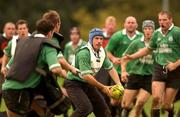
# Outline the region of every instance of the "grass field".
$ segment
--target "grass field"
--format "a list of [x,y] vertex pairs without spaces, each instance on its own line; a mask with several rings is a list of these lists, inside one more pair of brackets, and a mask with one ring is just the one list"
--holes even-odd
[[[146,103],[144,107],[145,111],[148,116],[148,117],[152,117],[150,115],[151,111],[151,107],[152,99],[150,98],[147,103]],[[175,112],[177,115],[178,109],[180,112],[180,101],[179,101],[175,103]],[[161,117],[168,117],[167,114],[168,113],[162,114],[161,112]],[[73,111],[74,110],[70,109],[68,114],[70,115]],[[88,116],[89,117],[95,117],[93,113]],[[59,115],[61,116],[55,116],[58,117],[63,117],[63,115]],[[173,116],[176,117],[178,116]]]
[[[149,117],[150,117],[151,110],[152,98],[150,98],[147,103],[146,103],[144,107],[145,111],[148,116]],[[179,110],[180,112],[180,99],[179,101],[175,103],[175,112],[176,114]],[[161,117],[167,117],[167,113],[163,114],[161,112]],[[68,113],[70,116],[73,111],[72,108],[71,108]],[[59,80],[59,84],[62,85],[63,84],[63,80]],[[89,117],[95,117],[93,113],[88,116]],[[63,117],[63,115],[59,115],[61,116],[55,116],[58,117]],[[176,117],[176,116],[175,115],[175,117]]]
[[[149,117],[150,117],[151,107],[152,102],[152,98],[150,98],[147,103],[146,103],[144,107],[145,111],[148,116]],[[180,112],[180,99],[179,101],[175,103],[175,112],[176,114],[179,110]],[[0,108],[0,113],[2,110],[2,113],[5,109],[5,107],[4,103],[1,103]],[[72,107],[71,109],[69,109],[68,113],[69,117],[73,111]],[[161,117],[167,117],[167,113],[163,114],[161,114]],[[62,85],[63,84],[63,80],[59,80],[59,84]],[[88,116],[89,117],[95,117],[93,113]],[[60,116],[55,116],[58,117],[63,117],[63,115],[58,115]],[[175,116],[173,117],[178,117],[176,116]]]

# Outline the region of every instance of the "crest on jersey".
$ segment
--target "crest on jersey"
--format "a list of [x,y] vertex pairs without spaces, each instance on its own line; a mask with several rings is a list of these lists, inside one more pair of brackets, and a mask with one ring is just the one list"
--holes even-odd
[[173,37],[171,36],[167,39],[171,42],[173,41]]
[[160,36],[157,40],[158,41],[162,40],[161,39]]

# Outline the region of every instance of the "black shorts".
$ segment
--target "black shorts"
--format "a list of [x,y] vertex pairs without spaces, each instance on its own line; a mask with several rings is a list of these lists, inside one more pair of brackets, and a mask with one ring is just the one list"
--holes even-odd
[[10,89],[8,90],[4,90],[3,93],[3,97],[5,101],[7,108],[13,112],[18,113],[16,114],[24,115],[29,112],[32,99],[33,99],[32,90],[30,89],[17,90],[13,89],[12,90]]
[[[122,80],[121,78],[121,74],[118,74],[120,81],[123,87],[125,86],[125,84]],[[110,85],[115,85],[116,84],[110,76],[109,76],[111,80]]]
[[164,82],[166,83],[166,87],[174,88],[176,89],[180,88],[180,67],[179,67],[175,70],[170,72],[166,70],[164,66],[157,64],[155,64],[154,69],[153,78],[152,76],[152,81],[157,81]]
[[109,72],[102,67],[96,75],[95,77],[97,80],[98,81],[105,85],[111,85],[111,80],[112,80],[109,74],[107,73]]
[[[63,96],[62,91],[48,83],[43,80],[42,80],[40,84],[35,88],[31,88],[15,90],[15,89],[4,90],[3,93],[3,97],[5,101],[7,108],[13,112],[14,112],[21,115],[26,115],[31,109],[30,110],[31,103],[34,97],[34,96],[38,95],[42,95],[47,103],[47,107],[51,107],[53,108],[48,108],[52,111],[51,112],[57,115],[61,114],[66,111],[67,111],[70,106],[70,100]],[[56,104],[57,105],[53,107],[51,106],[54,105]]]
[[136,90],[143,89],[150,93],[151,93],[151,85],[152,75],[145,75],[141,76],[143,75],[137,75],[133,74],[128,77],[128,81],[125,85],[125,89],[129,89]]

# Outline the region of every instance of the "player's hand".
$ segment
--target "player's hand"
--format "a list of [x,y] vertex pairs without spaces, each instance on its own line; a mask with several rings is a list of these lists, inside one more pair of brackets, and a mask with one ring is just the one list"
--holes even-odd
[[110,90],[111,86],[105,86],[100,90],[108,96],[111,97],[111,95],[112,95]]
[[123,61],[131,61],[133,58],[129,55],[125,54],[127,55],[123,56],[122,60],[123,58]]
[[66,70],[62,69],[61,72],[60,77],[61,75],[64,79],[65,78],[67,77],[67,73]]
[[1,70],[2,75],[3,73],[4,79],[7,75],[8,69],[6,67],[2,67]]
[[170,62],[166,65],[166,69],[169,71],[172,71],[176,69],[178,67],[176,63]]
[[65,95],[67,97],[69,97],[67,92],[65,88],[63,87],[61,87],[61,90],[64,96]]
[[71,68],[71,72],[75,75],[79,73],[79,70],[77,68],[73,67]]
[[121,76],[122,82],[128,82],[128,75],[130,75],[126,72],[121,72]]
[[115,58],[117,57],[113,58],[112,63],[116,65],[122,64],[121,63],[121,58]]

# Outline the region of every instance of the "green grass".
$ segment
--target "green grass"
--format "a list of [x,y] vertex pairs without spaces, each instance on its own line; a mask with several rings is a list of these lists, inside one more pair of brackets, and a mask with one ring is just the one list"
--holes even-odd
[[[144,106],[145,111],[148,116],[149,117],[150,117],[151,111],[152,98],[150,98]],[[175,112],[176,114],[179,110],[180,112],[180,101],[179,101],[175,103]],[[58,81],[60,85],[61,87],[62,85],[64,81],[64,80],[60,78]],[[69,117],[73,111],[72,109],[73,108],[69,109],[68,113]],[[167,117],[167,113],[163,114],[161,112],[161,117]],[[87,117],[94,117],[96,116],[92,113]],[[61,116],[55,116],[58,117],[63,117],[63,115],[59,115]]]
[[[148,115],[148,117],[150,117],[151,110],[152,98],[150,98],[147,103],[146,103],[144,107],[145,111]],[[176,102],[174,106],[175,108],[175,112],[176,114],[179,110],[180,112],[180,101],[179,101],[177,102]],[[3,100],[2,101],[2,102],[0,106],[0,112],[3,112],[5,110],[5,106]],[[73,111],[73,110],[71,107],[68,112],[69,117]],[[61,86],[62,86],[64,80],[60,79],[58,81]],[[167,113],[163,114],[161,114],[161,117],[167,117]],[[93,113],[92,113],[87,117],[95,117]],[[63,115],[58,115],[60,116],[55,116],[58,117],[63,117]]]
[[[150,98],[146,104],[144,106],[145,111],[148,116],[149,117],[150,117],[151,110],[152,98]],[[177,102],[176,102],[174,106],[175,106],[175,113],[177,114],[178,111],[180,111],[180,101],[179,101]],[[73,111],[72,108],[68,111],[68,115],[70,116]],[[163,114],[161,112],[161,117],[167,117],[167,113]],[[92,113],[87,117],[94,117],[96,116]],[[63,117],[63,115],[59,115],[61,116],[55,116],[58,117]],[[176,116],[175,115],[175,117],[176,117]]]

